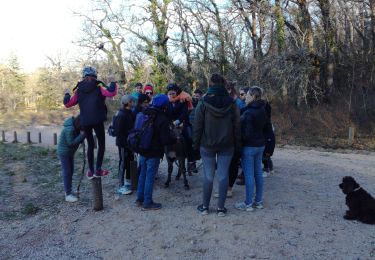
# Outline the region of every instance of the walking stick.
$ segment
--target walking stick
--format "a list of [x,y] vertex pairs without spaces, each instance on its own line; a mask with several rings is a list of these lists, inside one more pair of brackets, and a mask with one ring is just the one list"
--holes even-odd
[[81,183],[85,174],[85,167],[86,161],[85,142],[83,141],[81,145],[83,150],[83,165],[81,174],[77,187],[77,195],[79,198],[80,190]]

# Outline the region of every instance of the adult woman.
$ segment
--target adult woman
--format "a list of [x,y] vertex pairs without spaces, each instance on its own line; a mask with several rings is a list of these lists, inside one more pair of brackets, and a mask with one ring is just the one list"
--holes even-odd
[[199,205],[197,209],[203,216],[209,213],[209,205],[212,192],[215,169],[216,167],[219,181],[219,195],[217,211],[218,216],[225,216],[227,210],[224,206],[228,187],[228,170],[234,151],[240,149],[240,133],[239,110],[225,88],[226,83],[224,78],[218,74],[212,74],[210,81],[210,86],[207,93],[201,102],[199,102],[196,111],[193,128],[193,147],[195,150],[200,148],[201,157],[202,157],[204,173],[203,194],[203,204]]
[[[262,156],[265,144],[265,131],[266,133],[269,119],[265,110],[264,103],[261,99],[262,90],[258,87],[251,87],[248,92],[246,98],[247,105],[241,112],[241,117],[240,119],[241,123],[242,153],[241,161],[245,179],[246,191],[246,198],[244,202],[235,203],[235,207],[240,210],[248,211],[252,211],[256,208],[261,209],[263,208],[263,185],[262,162]],[[255,200],[253,203],[254,180],[255,178],[256,193]]]

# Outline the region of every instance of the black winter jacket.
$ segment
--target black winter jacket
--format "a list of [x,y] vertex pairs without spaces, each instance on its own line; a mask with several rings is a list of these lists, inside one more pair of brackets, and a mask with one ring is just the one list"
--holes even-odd
[[154,107],[149,107],[143,112],[147,115],[156,115],[153,126],[153,135],[151,143],[151,148],[148,150],[141,151],[140,154],[145,157],[157,157],[162,158],[164,155],[164,146],[171,145],[175,144],[177,140],[172,131],[170,127],[170,121],[167,116],[166,113],[159,109]]
[[116,146],[123,147],[127,147],[127,138],[130,130],[134,128],[135,117],[132,111],[127,109],[120,109],[117,114],[115,128],[116,126],[115,132],[117,133],[116,140]]
[[267,114],[264,102],[263,100],[256,100],[247,105],[246,107],[241,110],[241,115],[240,119],[241,123],[241,134],[242,146],[249,147],[260,147],[265,145],[265,137],[270,129],[268,128],[271,127],[270,120]]

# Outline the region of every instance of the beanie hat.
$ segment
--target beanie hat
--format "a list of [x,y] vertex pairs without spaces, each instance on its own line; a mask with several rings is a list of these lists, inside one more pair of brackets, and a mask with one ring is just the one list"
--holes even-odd
[[167,85],[167,91],[176,91],[176,92],[178,96],[180,94],[182,90],[181,89],[178,85],[174,83],[171,83]]
[[121,100],[121,104],[124,105],[128,104],[130,101],[134,101],[134,97],[131,95],[126,95],[122,96]]
[[167,106],[169,102],[169,99],[167,95],[163,94],[159,94],[155,96],[152,99],[151,105],[158,108],[163,108]]
[[146,85],[143,89],[143,93],[146,93],[147,90],[152,90],[150,91],[154,92],[153,87],[150,85]]
[[146,101],[150,101],[150,97],[148,95],[144,94],[139,94],[138,99],[138,104],[141,104]]
[[87,66],[83,68],[82,75],[83,78],[87,76],[91,76],[96,78],[97,76],[97,72],[95,68],[93,67]]

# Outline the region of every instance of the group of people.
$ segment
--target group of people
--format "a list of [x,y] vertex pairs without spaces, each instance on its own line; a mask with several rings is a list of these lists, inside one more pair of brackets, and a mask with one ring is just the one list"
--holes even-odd
[[[216,212],[220,216],[226,216],[225,199],[232,196],[232,189],[237,178],[246,186],[245,200],[234,204],[237,209],[247,211],[263,208],[263,180],[262,159],[267,172],[272,170],[271,158],[274,146],[274,136],[271,121],[271,110],[269,104],[262,99],[262,89],[258,87],[241,88],[238,94],[233,84],[228,84],[222,75],[212,74],[207,92],[197,89],[191,95],[185,92],[175,83],[168,84],[164,94],[156,94],[152,85],[137,83],[133,93],[124,95],[121,99],[121,107],[113,119],[114,134],[119,153],[119,186],[116,192],[123,194],[132,194],[132,178],[137,178],[136,197],[136,205],[145,210],[157,210],[163,206],[153,200],[153,185],[162,157],[167,156],[168,171],[173,170],[173,161],[167,155],[165,148],[175,144],[178,138],[183,138],[186,150],[187,170],[190,175],[197,172],[196,160],[202,159],[203,171],[203,201],[197,208],[202,215],[208,214],[213,187],[213,180],[216,172],[219,185],[217,194],[218,200]],[[105,146],[104,123],[106,116],[105,98],[116,96],[118,87],[113,79],[108,86],[97,80],[96,69],[87,66],[83,70],[83,80],[77,84],[73,95],[66,93],[64,97],[64,106],[69,107],[78,104],[80,108],[80,116],[67,119],[59,139],[58,153],[62,164],[66,201],[73,202],[78,200],[72,193],[71,185],[73,170],[73,155],[79,144],[86,137],[88,145],[87,155],[89,166],[87,178],[97,178],[107,175],[108,171],[101,169]],[[144,129],[148,127],[153,128],[147,145],[138,150],[138,174],[131,176],[131,164],[137,157],[129,144],[129,137],[134,129]],[[93,159],[94,140],[92,134],[93,129],[98,139],[98,153],[95,169]],[[177,136],[173,130],[177,127],[181,129],[181,136]],[[239,165],[244,173],[238,177]],[[253,199],[254,187],[256,192]],[[142,122],[142,118],[149,119]]]

